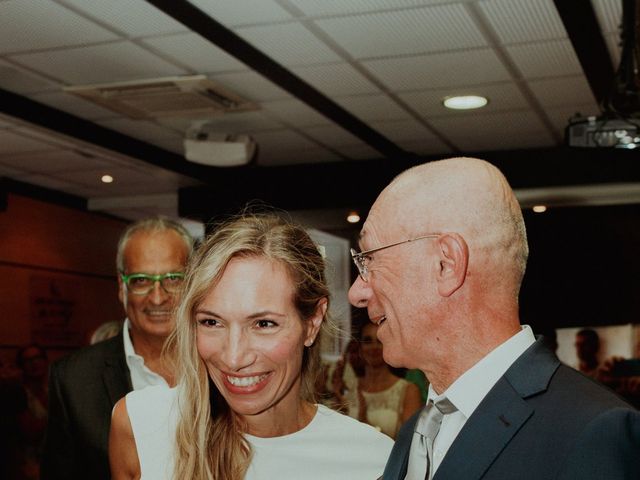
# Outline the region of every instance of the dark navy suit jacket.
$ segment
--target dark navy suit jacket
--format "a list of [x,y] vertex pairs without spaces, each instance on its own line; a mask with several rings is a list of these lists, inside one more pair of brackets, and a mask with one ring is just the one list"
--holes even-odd
[[54,363],[51,368],[49,386],[49,416],[41,474],[41,480],[81,479],[102,480],[111,479],[108,458],[108,439],[112,410],[116,402],[132,389],[129,370],[126,364],[122,333],[117,336],[81,350]]
[[[447,453],[435,474],[434,480],[515,480],[576,479],[640,480],[640,413],[612,392],[560,362],[538,339],[508,370],[492,389],[467,421]],[[419,411],[401,428],[383,475],[384,480],[404,480],[414,427],[419,415]]]

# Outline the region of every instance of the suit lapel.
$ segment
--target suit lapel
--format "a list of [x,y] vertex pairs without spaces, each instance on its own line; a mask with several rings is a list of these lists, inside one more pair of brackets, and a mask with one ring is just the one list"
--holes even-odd
[[132,390],[130,375],[125,358],[122,334],[114,338],[110,346],[110,353],[105,356],[105,361],[104,370],[102,375],[104,384],[106,388],[110,402],[112,406],[121,398]]
[[480,479],[513,437],[535,412],[525,399],[545,390],[559,365],[557,357],[544,347],[540,339],[522,354],[490,391],[462,428],[437,471],[434,480],[458,479],[473,480]]

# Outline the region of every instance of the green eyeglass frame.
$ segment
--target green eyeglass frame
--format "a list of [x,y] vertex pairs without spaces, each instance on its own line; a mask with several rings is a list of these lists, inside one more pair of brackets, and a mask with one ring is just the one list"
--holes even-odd
[[131,293],[137,295],[145,295],[151,292],[158,281],[166,293],[176,293],[180,288],[185,275],[183,272],[167,272],[169,273],[159,274],[133,273],[128,275],[121,273],[121,278],[127,289]]

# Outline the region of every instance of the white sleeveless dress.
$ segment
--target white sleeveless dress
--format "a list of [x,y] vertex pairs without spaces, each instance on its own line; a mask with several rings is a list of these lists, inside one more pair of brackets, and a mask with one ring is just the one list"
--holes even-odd
[[[253,458],[244,480],[272,480],[276,478],[287,480],[375,480],[382,475],[386,461],[393,445],[393,441],[373,428],[319,404],[313,420],[303,429],[292,434],[273,438],[262,438],[249,435],[245,436],[252,448]],[[131,392],[126,397],[127,409],[132,426],[141,469],[141,480],[173,480],[175,430],[179,414],[177,406],[177,390],[159,386]]]

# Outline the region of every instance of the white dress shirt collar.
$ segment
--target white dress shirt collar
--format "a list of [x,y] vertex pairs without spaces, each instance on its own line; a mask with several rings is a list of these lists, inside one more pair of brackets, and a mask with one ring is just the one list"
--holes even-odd
[[155,385],[162,385],[169,386],[165,379],[160,375],[146,367],[144,362],[144,358],[136,353],[130,335],[130,321],[126,317],[123,327],[123,335],[125,359],[130,372],[132,386],[135,391],[145,387]]

